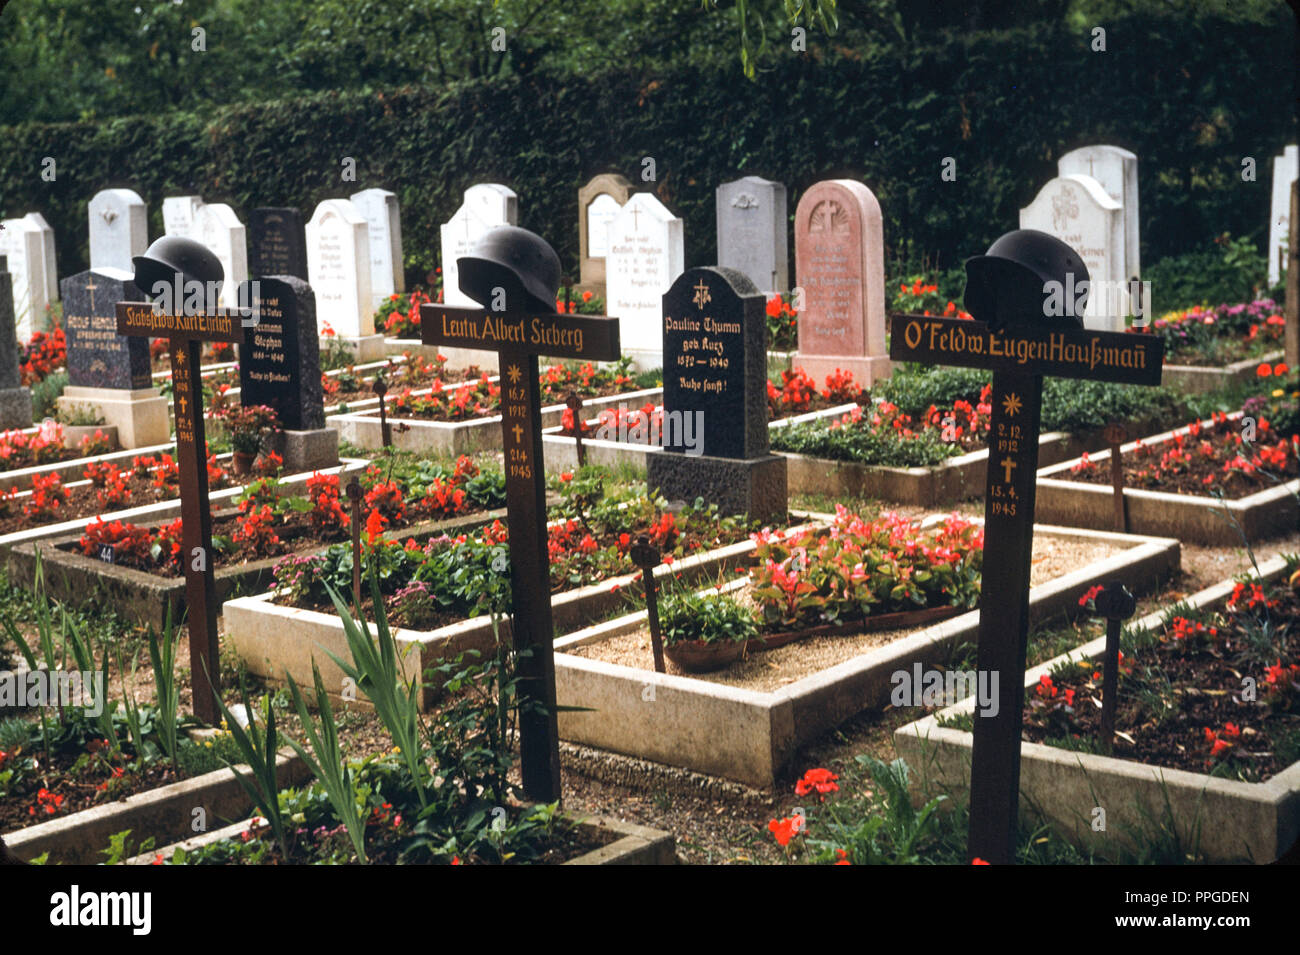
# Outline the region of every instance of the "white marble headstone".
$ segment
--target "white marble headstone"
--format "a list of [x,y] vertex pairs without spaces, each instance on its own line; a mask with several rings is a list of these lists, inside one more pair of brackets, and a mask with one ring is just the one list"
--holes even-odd
[[110,267],[134,272],[132,258],[145,252],[148,245],[147,210],[143,199],[134,191],[127,189],[109,189],[98,192],[91,199],[88,207],[90,268]]
[[1138,162],[1137,156],[1129,150],[1109,145],[1090,145],[1068,152],[1058,160],[1058,176],[1085,175],[1097,180],[1108,195],[1121,205],[1124,223],[1124,264],[1126,278],[1141,277],[1140,258],[1140,224],[1137,168]]
[[315,293],[318,327],[323,334],[326,324],[340,337],[356,338],[375,334],[369,320],[373,314],[371,280],[369,231],[366,220],[351,201],[346,199],[330,199],[319,203],[305,228],[309,283]]
[[28,213],[24,218],[42,232],[42,267],[45,278],[47,301],[52,302],[58,301],[59,295],[59,284],[54,231],[42,214],[38,212]]
[[488,183],[475,185],[465,191],[463,203],[451,219],[440,227],[441,249],[441,263],[445,304],[461,306],[473,306],[483,303],[476,303],[459,290],[457,259],[470,253],[477,242],[485,233],[499,226],[517,224],[517,195],[506,186]]
[[603,257],[607,255],[608,227],[621,209],[621,205],[613,195],[601,193],[587,207],[587,224],[588,246],[587,255],[591,257]]
[[237,303],[238,288],[248,277],[246,229],[230,206],[223,203],[203,204],[196,212],[191,237],[211,250],[221,263],[225,276],[220,298],[221,306],[234,307]]
[[163,213],[164,235],[194,238],[194,223],[199,210],[204,204],[202,197],[191,195],[189,196],[165,197],[163,201]]
[[663,337],[662,296],[684,270],[684,221],[675,216],[651,193],[636,193],[624,204],[607,229],[606,276],[606,312],[620,319],[620,340],[624,355],[632,357],[640,370],[662,368],[662,341]]
[[1084,321],[1086,327],[1099,330],[1123,331],[1129,308],[1123,254],[1124,221],[1122,207],[1109,196],[1097,180],[1082,174],[1051,179],[1039,192],[1031,204],[1020,211],[1020,228],[1042,231],[1059,238],[1079,253],[1089,272],[1090,290]]
[[783,184],[752,175],[719,186],[715,193],[718,263],[746,274],[758,289],[768,293],[784,291],[788,286],[787,193]]
[[1282,156],[1273,157],[1272,195],[1269,233],[1268,282],[1270,286],[1277,284],[1285,274],[1289,239],[1290,184],[1300,177],[1300,145],[1287,145]]
[[403,258],[399,208],[396,193],[378,188],[371,188],[352,195],[350,199],[367,222],[369,232],[372,298],[375,305],[394,294],[404,292]]
[[44,265],[45,253],[43,233],[29,218],[4,220],[0,235],[0,255],[7,256],[7,268],[11,276],[15,333],[18,343],[25,343],[34,331],[48,328],[46,307],[48,300],[47,284]]

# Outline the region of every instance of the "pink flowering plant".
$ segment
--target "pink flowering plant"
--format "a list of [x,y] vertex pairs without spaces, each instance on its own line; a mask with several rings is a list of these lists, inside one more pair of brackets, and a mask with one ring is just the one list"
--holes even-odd
[[872,615],[947,606],[974,607],[979,598],[983,537],[982,526],[954,514],[941,524],[923,530],[919,522],[889,512],[870,521],[839,506],[829,529],[811,528],[796,534],[767,530],[751,535],[756,544],[752,591],[766,630],[786,630],[861,620]]
[[64,443],[64,433],[62,425],[52,419],[47,419],[32,433],[17,429],[0,433],[0,470],[12,470],[57,461],[68,456]]

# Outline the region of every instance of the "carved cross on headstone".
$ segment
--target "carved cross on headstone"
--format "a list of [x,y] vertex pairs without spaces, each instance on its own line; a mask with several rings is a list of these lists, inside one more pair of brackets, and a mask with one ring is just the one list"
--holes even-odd
[[1159,337],[1068,328],[1058,325],[1017,323],[994,332],[982,321],[897,315],[891,323],[890,359],[993,370],[986,495],[985,530],[977,662],[979,672],[998,674],[999,704],[995,715],[974,718],[968,854],[994,864],[1012,864],[1015,857],[1028,621],[1028,601],[1039,441],[1042,380],[1045,375],[1146,385],[1160,384],[1164,342]]
[[558,801],[561,791],[553,651],[554,630],[550,596],[538,355],[591,361],[614,361],[621,356],[618,318],[547,313],[508,307],[503,313],[427,302],[420,307],[422,341],[428,345],[497,351],[502,374],[501,401],[512,583],[512,629],[520,687],[519,725],[522,787],[529,798],[545,802]]

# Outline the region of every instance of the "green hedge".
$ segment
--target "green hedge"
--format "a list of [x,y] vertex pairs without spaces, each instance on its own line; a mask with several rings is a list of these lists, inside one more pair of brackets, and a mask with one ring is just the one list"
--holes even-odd
[[[129,185],[150,203],[151,235],[161,234],[161,198],[192,191],[233,205],[242,216],[257,205],[297,205],[308,216],[318,201],[374,185],[392,188],[400,197],[408,279],[417,282],[438,262],[438,225],[453,213],[465,188],[475,182],[502,181],[520,194],[520,224],[543,233],[574,272],[577,264],[576,189],[593,174],[614,169],[638,181],[643,156],[655,157],[659,197],[685,221],[688,264],[714,261],[714,189],[721,181],[752,173],[784,181],[793,204],[810,183],[831,176],[861,177],[882,201],[887,245],[949,268],[1018,224],[1018,212],[1054,172],[1056,156],[1085,142],[1114,142],[1138,153],[1145,261],[1204,247],[1221,231],[1263,242],[1269,210],[1271,157],[1294,138],[1294,28],[1285,7],[1264,27],[1206,16],[1133,15],[1107,23],[1108,52],[1091,52],[1088,33],[1061,25],[933,39],[926,47],[849,50],[820,62],[796,54],[753,84],[741,79],[733,62],[649,78],[628,73],[500,80],[443,89],[401,89],[382,94],[333,94],[211,111],[59,125],[32,124],[0,130],[0,195],[6,217],[40,209],[55,228],[62,274],[86,267],[86,203],[98,188]],[[45,155],[58,160],[58,180],[46,183],[38,175]],[[1256,157],[1259,181],[1241,182],[1241,157]],[[357,182],[342,182],[340,161],[347,155],[357,159]],[[956,159],[957,182],[940,181],[941,160]]]

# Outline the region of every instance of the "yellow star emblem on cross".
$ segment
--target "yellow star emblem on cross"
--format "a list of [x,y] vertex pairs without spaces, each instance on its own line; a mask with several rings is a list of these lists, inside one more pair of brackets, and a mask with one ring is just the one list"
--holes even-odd
[[1010,393],[1003,398],[1003,409],[1008,416],[1013,416],[1017,414],[1022,406],[1022,400],[1014,393]]
[[508,368],[508,375],[512,384],[517,384],[519,381],[522,373],[517,365],[512,364]]

